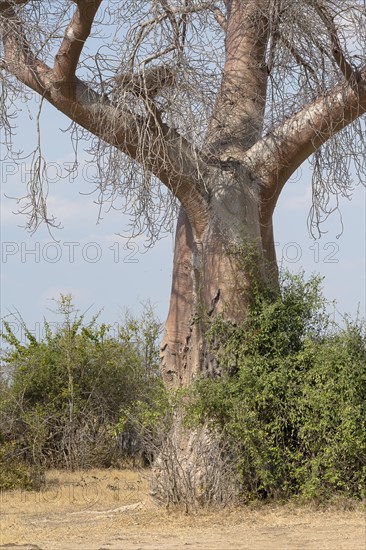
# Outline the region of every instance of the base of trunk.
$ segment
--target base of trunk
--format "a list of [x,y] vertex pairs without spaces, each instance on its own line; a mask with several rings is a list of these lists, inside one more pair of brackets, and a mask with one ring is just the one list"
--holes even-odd
[[235,501],[238,495],[238,484],[236,480],[233,466],[234,458],[219,436],[212,433],[205,427],[189,430],[183,426],[181,420],[177,420],[167,437],[153,466],[151,485],[151,496],[168,507],[179,507],[188,512],[207,505],[217,505],[224,506]]

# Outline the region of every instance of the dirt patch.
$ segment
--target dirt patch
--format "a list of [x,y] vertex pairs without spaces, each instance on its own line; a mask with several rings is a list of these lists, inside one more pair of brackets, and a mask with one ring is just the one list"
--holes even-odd
[[148,495],[148,472],[112,470],[94,470],[86,472],[67,473],[54,471],[48,472],[46,488],[39,493],[15,491],[2,493],[0,507],[0,548],[19,550],[153,550],[198,549],[221,550],[225,548],[236,550],[298,550],[366,550],[366,515],[361,508],[354,511],[318,511],[287,506],[253,510],[241,508],[219,512],[204,512],[191,516],[170,512],[155,505]]

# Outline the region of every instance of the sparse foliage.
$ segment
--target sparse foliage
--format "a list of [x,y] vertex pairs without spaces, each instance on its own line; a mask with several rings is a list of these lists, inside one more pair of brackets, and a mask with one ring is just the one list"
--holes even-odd
[[[10,146],[17,99],[30,98],[27,87],[36,91],[75,121],[72,131],[73,139],[87,135],[81,127],[95,135],[90,150],[99,168],[99,198],[101,202],[119,201],[135,220],[137,231],[145,231],[153,242],[163,228],[171,230],[173,200],[170,194],[160,188],[159,179],[188,207],[173,179],[191,177],[191,199],[200,188],[199,180],[207,176],[208,166],[238,155],[236,140],[242,141],[239,161],[243,160],[248,138],[252,145],[259,139],[269,146],[273,135],[280,149],[284,130],[290,132],[289,118],[301,125],[296,114],[316,101],[324,119],[322,126],[310,113],[313,136],[307,137],[314,145],[313,200],[311,223],[314,229],[338,204],[338,195],[349,195],[356,181],[365,181],[363,119],[358,118],[364,111],[365,7],[362,1],[348,0],[339,5],[329,0],[268,0],[255,3],[230,1],[204,2],[192,0],[140,2],[132,0],[102,2],[94,0],[55,0],[50,11],[48,2],[9,0],[0,2],[2,33],[2,123]],[[264,46],[259,59],[253,57],[253,70],[263,70],[264,87],[251,90],[242,73],[246,55],[244,49],[236,61],[232,77],[225,75],[225,61],[231,58],[230,41],[235,42],[235,21],[254,29]],[[29,227],[34,228],[42,221],[53,222],[46,208],[45,160],[38,146],[33,157],[33,175],[29,183],[28,199],[21,208],[29,215]],[[263,116],[258,127],[243,104],[251,93]],[[239,124],[241,119],[252,125],[252,130]],[[80,105],[79,112],[70,110],[73,103]],[[336,115],[339,101],[343,112]],[[227,112],[226,103],[236,107]],[[319,144],[327,140],[328,144],[318,149]],[[350,124],[349,128],[337,134],[341,128]]]

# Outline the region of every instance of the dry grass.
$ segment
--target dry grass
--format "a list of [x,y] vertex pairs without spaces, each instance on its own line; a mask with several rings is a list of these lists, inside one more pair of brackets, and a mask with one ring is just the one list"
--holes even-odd
[[346,511],[332,507],[327,510],[317,510],[313,507],[279,506],[227,509],[223,512],[206,510],[191,516],[180,513],[173,513],[155,505],[148,495],[149,471],[113,470],[91,470],[87,472],[48,472],[46,488],[39,493],[16,491],[1,494],[1,516],[0,545],[9,544],[22,545],[33,544],[44,550],[101,550],[150,549],[203,548],[220,550],[226,548],[258,550],[269,549],[309,549],[366,550],[366,529],[365,514],[362,507]]
[[2,492],[2,507],[6,506],[6,513],[28,513],[31,506],[34,513],[41,513],[64,512],[80,510],[95,510],[101,507],[111,507],[136,502],[148,493],[148,483],[149,471],[140,470],[93,470],[73,472],[56,470],[48,470],[46,477],[46,485],[40,492],[22,491]]

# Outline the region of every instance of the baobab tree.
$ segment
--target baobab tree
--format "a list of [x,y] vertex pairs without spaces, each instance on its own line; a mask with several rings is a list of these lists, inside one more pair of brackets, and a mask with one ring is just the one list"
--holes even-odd
[[[349,194],[353,179],[364,182],[365,170],[363,116],[366,109],[366,8],[363,0],[299,0],[153,0],[145,2],[138,0],[1,0],[0,6],[3,94],[2,120],[7,137],[11,137],[11,120],[16,102],[29,88],[72,120],[71,137],[92,136],[92,152],[100,175],[100,201],[120,200],[152,244],[170,224],[178,205],[179,211],[176,231],[171,302],[162,345],[162,373],[167,384],[174,387],[188,384],[200,373],[211,373],[220,369],[211,356],[205,335],[209,322],[218,316],[237,324],[244,320],[254,287],[277,289],[278,279],[272,222],[274,209],[286,183],[301,164],[310,157],[313,164],[311,227],[319,229],[322,219],[337,207],[339,196]],[[46,207],[41,152],[36,150],[25,209],[32,229],[41,222],[52,223]]]

